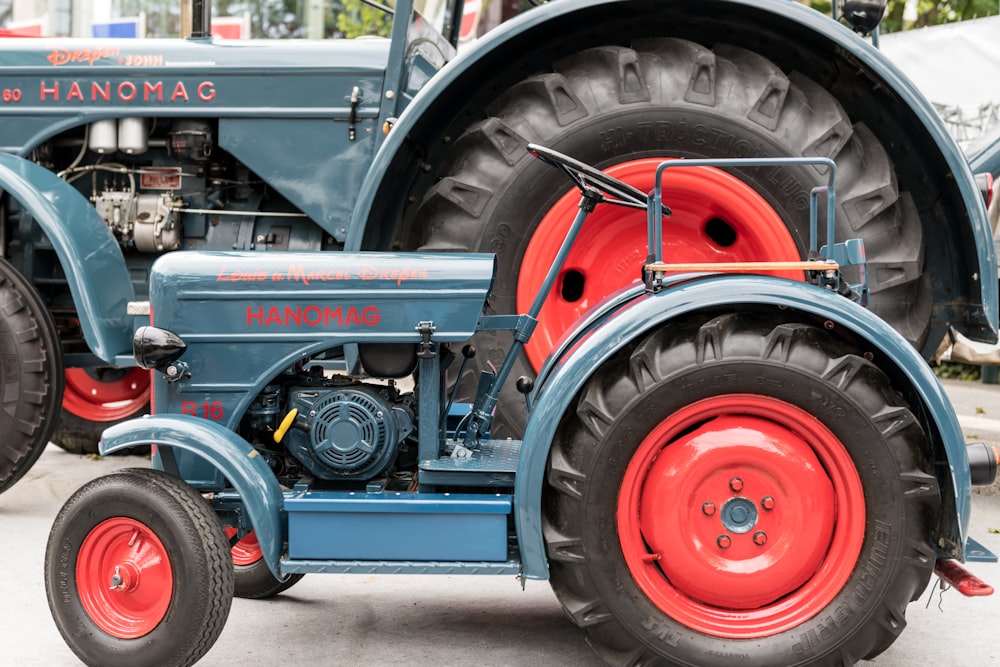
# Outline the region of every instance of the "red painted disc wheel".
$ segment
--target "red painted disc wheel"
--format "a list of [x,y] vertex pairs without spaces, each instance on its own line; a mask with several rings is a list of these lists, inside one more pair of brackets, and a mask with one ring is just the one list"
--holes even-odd
[[105,633],[120,639],[133,639],[145,636],[155,628],[164,617],[170,604],[173,590],[173,573],[165,547],[158,537],[144,524],[131,518],[112,518],[104,521],[93,528],[84,540],[79,550],[76,568],[76,577],[79,599],[88,617]]
[[[669,262],[787,261],[800,259],[800,251],[781,217],[755,190],[731,174],[711,167],[668,170],[663,179],[664,202],[672,212],[663,224],[663,258]],[[525,349],[529,360],[537,371],[562,334],[584,313],[607,295],[639,279],[647,254],[646,211],[604,204],[588,217],[540,314],[539,323]],[[562,197],[540,221],[524,253],[517,284],[517,312],[527,312],[578,210],[579,193],[575,188]],[[620,163],[603,171],[647,193],[653,189],[655,170],[662,160],[649,158]],[[803,280],[802,272],[767,272],[795,280]]]
[[866,512],[863,488],[851,456],[840,441],[819,420],[794,405],[767,396],[736,394],[703,399],[677,411],[654,428],[639,446],[627,468],[618,501],[617,522],[624,559],[637,585],[657,608],[683,625],[706,634],[733,639],[766,637],[797,627],[828,605],[845,586],[855,566],[864,538]]
[[[232,545],[231,551],[234,565],[239,566],[247,566],[258,562],[264,557],[255,532],[251,531]],[[237,533],[237,529],[229,525],[224,528],[227,538],[231,541]]]
[[150,399],[150,372],[137,368],[124,370],[118,369],[102,369],[96,372],[89,369],[72,368],[65,371],[66,380],[63,401],[64,409],[76,416],[89,421],[100,422],[113,422],[131,416],[145,408]]

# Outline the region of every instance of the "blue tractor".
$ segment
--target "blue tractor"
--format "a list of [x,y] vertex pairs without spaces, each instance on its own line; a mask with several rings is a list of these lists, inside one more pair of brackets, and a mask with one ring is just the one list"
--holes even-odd
[[[871,268],[861,239],[836,240],[839,165],[826,158],[669,159],[653,166],[649,193],[550,148],[529,143],[525,177],[568,176],[573,185],[551,209],[574,212],[526,313],[498,312],[492,298],[500,277],[495,253],[179,251],[165,254],[152,266],[149,301],[133,305],[151,321],[134,332],[134,361],[154,372],[152,414],[105,430],[101,453],[153,444],[155,469],[123,470],[89,482],[70,498],[55,519],[47,548],[44,576],[52,615],[67,644],[88,666],[191,665],[206,653],[222,631],[234,595],[262,599],[283,592],[308,573],[498,574],[549,580],[563,608],[608,663],[731,666],[735,654],[747,665],[847,665],[883,652],[902,630],[906,605],[924,590],[933,571],[969,596],[993,592],[959,563],[991,555],[967,536],[971,484],[995,481],[998,452],[982,443],[967,446],[946,395],[914,345],[871,310]],[[674,261],[668,249],[686,193],[673,174],[694,173],[699,184],[732,167],[812,171],[821,182],[807,191],[807,255],[757,261]],[[537,376],[512,375],[586,229],[612,208],[644,216],[646,244],[636,282],[602,300],[552,345]],[[471,341],[484,332],[509,338],[509,350],[494,368],[480,372],[471,403],[459,400],[456,384],[479,354]],[[527,416],[523,438],[498,437],[493,430],[503,385],[519,391]]]
[[[188,40],[85,40],[13,39],[0,41],[0,300],[6,314],[0,321],[0,432],[0,491],[22,477],[50,440],[73,452],[93,452],[103,428],[148,411],[149,374],[136,367],[128,346],[136,323],[125,305],[148,298],[153,261],[176,250],[270,252],[486,252],[498,257],[490,304],[499,312],[528,312],[575,211],[559,174],[534,165],[524,146],[533,141],[582,160],[647,193],[662,159],[820,156],[838,163],[837,235],[866,242],[871,309],[928,359],[949,330],[989,343],[996,337],[995,273],[981,196],[967,164],[931,107],[883,56],[855,32],[872,29],[872,3],[843,3],[853,27],[786,0],[561,0],[526,10],[462,51],[457,50],[462,3],[396,1],[389,37],[316,42],[212,40],[204,28]],[[811,167],[742,166],[669,172],[674,228],[663,240],[673,261],[745,262],[808,259],[808,190],[822,180]],[[561,336],[603,298],[635,280],[646,258],[645,217],[631,208],[604,207],[583,228],[511,374],[534,378]],[[477,355],[466,363],[457,400],[474,402],[480,373],[503,361],[510,334],[485,328],[476,333]],[[493,415],[492,436],[522,439],[528,422],[523,397],[507,383]]]

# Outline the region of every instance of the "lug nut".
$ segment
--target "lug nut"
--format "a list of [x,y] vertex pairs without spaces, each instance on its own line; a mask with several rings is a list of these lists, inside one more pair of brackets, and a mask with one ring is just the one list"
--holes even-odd
[[731,539],[728,535],[724,534],[717,537],[717,544],[719,548],[723,549],[727,549],[731,544]]
[[743,480],[737,477],[733,477],[735,478],[731,479],[729,484],[732,491],[737,493],[743,489]]
[[771,496],[766,496],[762,499],[761,504],[762,508],[766,510],[772,510],[775,506],[775,499]]
[[753,536],[753,540],[756,545],[761,546],[765,545],[767,541],[767,535],[762,531],[757,531]]
[[715,504],[709,501],[710,502],[705,502],[702,506],[703,513],[707,516],[711,516],[715,514],[716,508]]

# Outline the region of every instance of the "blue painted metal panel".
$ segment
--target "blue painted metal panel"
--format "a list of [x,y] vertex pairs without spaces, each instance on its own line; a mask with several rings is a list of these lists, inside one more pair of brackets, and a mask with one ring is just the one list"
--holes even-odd
[[437,494],[365,493],[311,491],[287,495],[289,559],[300,560],[453,561],[476,561],[505,562],[507,558],[507,516],[510,512],[512,500],[510,495]]
[[116,240],[93,206],[75,189],[50,171],[34,163],[12,155],[0,153],[0,190],[6,191],[31,213],[55,248],[72,293],[85,339],[95,355],[110,364],[115,356],[131,350],[132,318],[126,315],[126,304],[135,297],[121,251]]
[[171,447],[205,459],[221,472],[240,496],[261,547],[264,559],[275,576],[282,579],[279,564],[285,534],[282,490],[272,472],[257,450],[233,432],[213,422],[184,415],[166,415],[132,420],[111,427],[104,432],[100,445],[101,455],[107,455],[128,447],[153,444],[159,447]]
[[305,340],[305,345],[326,338],[342,340],[346,331],[354,342],[420,342],[416,326],[421,320],[434,322],[434,341],[464,341],[474,333],[495,273],[495,257],[488,254],[295,253],[175,252],[160,257],[151,269],[150,298],[156,324],[181,335],[185,340],[218,343],[233,341]]
[[740,304],[772,304],[823,317],[853,332],[876,347],[898,366],[924,404],[937,432],[929,435],[943,443],[951,470],[957,515],[953,524],[955,533],[947,536],[958,545],[965,545],[971,500],[969,469],[964,437],[948,398],[928,365],[905,339],[883,321],[848,299],[810,285],[762,276],[724,276],[682,283],[655,295],[644,295],[623,306],[619,299],[614,317],[604,320],[594,329],[584,332],[565,347],[567,356],[552,360],[542,374],[546,381],[536,389],[533,412],[525,433],[515,486],[516,507],[515,518],[526,578],[548,578],[548,571],[541,528],[541,496],[548,453],[558,424],[575,396],[595,370],[628,343],[686,313],[719,306],[738,308]]

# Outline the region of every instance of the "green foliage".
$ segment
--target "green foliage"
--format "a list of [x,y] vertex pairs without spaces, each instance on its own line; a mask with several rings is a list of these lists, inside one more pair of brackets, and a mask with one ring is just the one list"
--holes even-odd
[[981,380],[981,367],[977,366],[952,362],[941,362],[933,367],[935,373],[939,378],[954,379],[977,381]]
[[343,11],[336,16],[336,27],[339,34],[346,38],[352,38],[371,35],[386,36],[390,35],[393,20],[384,12],[358,0],[343,0]]

